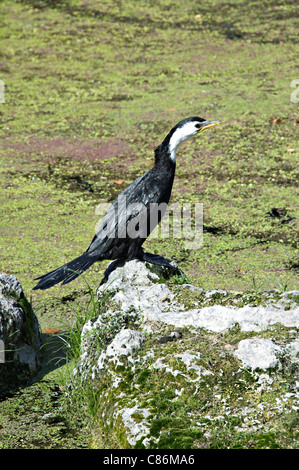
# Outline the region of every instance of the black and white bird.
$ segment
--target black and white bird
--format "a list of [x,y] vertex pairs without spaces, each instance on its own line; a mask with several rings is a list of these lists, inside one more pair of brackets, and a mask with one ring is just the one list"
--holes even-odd
[[160,221],[164,214],[171,195],[176,165],[176,150],[182,142],[206,129],[217,125],[221,121],[210,121],[195,116],[183,120],[173,127],[161,144],[155,150],[155,165],[143,175],[138,178],[117,197],[105,214],[95,236],[86,251],[80,256],[60,267],[48,273],[37,278],[39,282],[33,289],[47,289],[59,283],[66,284],[72,281],[89,268],[95,262],[103,260],[117,260],[124,262],[133,259],[137,259],[156,264],[173,268],[172,262],[164,257],[144,252],[142,245],[151,232]]

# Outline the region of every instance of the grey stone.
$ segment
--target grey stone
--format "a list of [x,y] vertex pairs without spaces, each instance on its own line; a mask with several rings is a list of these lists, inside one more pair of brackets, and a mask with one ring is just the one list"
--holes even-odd
[[[231,429],[230,417],[242,424],[235,427],[235,433],[258,432],[268,432],[280,422],[280,433],[284,425],[283,417],[298,409],[298,396],[294,377],[298,372],[298,340],[294,339],[299,325],[298,292],[264,292],[260,304],[252,294],[234,296],[224,291],[207,291],[188,284],[171,287],[160,277],[149,270],[143,262],[133,260],[113,269],[107,269],[109,273],[96,292],[101,306],[105,303],[105,309],[98,317],[86,323],[82,332],[81,348],[82,354],[74,375],[98,387],[102,380],[104,384],[99,413],[102,427],[117,440],[118,432],[122,443],[133,447],[137,444],[147,447],[159,446],[159,439],[165,438],[165,430],[151,432],[153,419],[161,414],[155,407],[159,393],[172,388],[174,394],[168,399],[174,403],[186,396],[196,403],[196,397],[207,404],[188,410],[184,426],[190,421],[192,430],[196,425],[206,439],[215,434],[215,429]],[[144,380],[147,385],[144,390],[140,387]],[[174,410],[170,419],[176,419]],[[291,377],[286,387],[286,377]],[[286,436],[290,435],[286,426]]]
[[25,296],[21,285],[15,276],[4,273],[0,273],[0,348],[1,360],[0,389],[1,394],[26,382],[36,375],[41,365],[40,349],[41,343],[38,320]]
[[[239,308],[232,306],[215,305],[198,308],[187,309],[176,300],[174,295],[165,284],[155,282],[160,278],[146,268],[145,264],[137,260],[133,260],[120,267],[115,269],[110,275],[107,283],[101,285],[97,292],[99,298],[109,292],[114,292],[114,302],[121,304],[121,309],[124,313],[129,311],[133,308],[142,313],[144,321],[158,321],[179,327],[187,327],[204,328],[210,331],[219,332],[234,327],[237,323],[243,331],[261,331],[276,323],[280,323],[287,327],[299,327],[299,308],[292,300],[299,292],[294,291],[283,293],[279,302],[272,303],[270,294],[268,304],[255,307],[249,305]],[[207,299],[218,291],[213,290],[205,293]]]
[[277,352],[281,349],[273,343],[270,339],[266,339],[254,337],[255,338],[246,339],[239,342],[237,350],[235,351],[235,355],[241,360],[244,366],[249,367],[253,370],[258,369],[264,369],[274,368],[279,362],[277,356]]

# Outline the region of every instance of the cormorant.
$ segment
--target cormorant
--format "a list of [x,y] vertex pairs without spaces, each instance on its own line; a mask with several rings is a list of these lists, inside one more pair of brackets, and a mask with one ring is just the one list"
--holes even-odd
[[155,150],[155,165],[143,175],[138,178],[121,193],[112,204],[104,216],[97,232],[86,251],[80,256],[60,267],[48,273],[37,278],[39,282],[33,289],[47,289],[60,282],[64,285],[75,279],[97,261],[104,260],[118,260],[123,262],[133,259],[137,259],[156,264],[173,268],[171,261],[160,256],[143,252],[142,244],[160,221],[165,212],[171,193],[175,172],[177,147],[185,140],[210,127],[217,125],[221,121],[210,121],[194,116],[183,120],[173,127],[161,144]]

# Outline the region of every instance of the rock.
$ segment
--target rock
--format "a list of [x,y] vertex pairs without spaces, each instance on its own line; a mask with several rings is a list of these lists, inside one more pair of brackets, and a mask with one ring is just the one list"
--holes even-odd
[[41,342],[38,322],[29,302],[26,298],[20,283],[15,276],[2,273],[0,273],[0,358],[1,365],[0,384],[0,394],[27,382],[30,379],[36,375],[41,365],[40,350]]
[[276,355],[277,351],[282,350],[277,346],[272,341],[268,339],[258,338],[254,338],[246,339],[239,342],[237,350],[235,351],[235,355],[241,360],[244,366],[249,367],[253,370],[257,369],[261,369],[265,370],[268,369],[273,368],[277,365],[279,361]]
[[189,284],[175,285],[147,268],[144,262],[133,260],[108,271],[107,277],[97,291],[101,315],[85,324],[82,333],[81,347],[82,353],[78,366],[74,371],[74,387],[76,378],[98,390],[98,425],[112,446],[128,447],[167,448],[211,447],[222,442],[225,448],[237,442],[239,447],[250,442],[252,447],[270,439],[269,446],[293,447],[296,437],[295,424],[299,398],[295,377],[299,367],[297,330],[299,325],[298,291],[280,292],[246,293],[219,291],[206,291]]
[[[124,313],[129,312],[133,309],[138,311],[142,310],[143,318],[158,318],[164,309],[166,303],[164,301],[166,296],[171,299],[173,295],[169,289],[165,284],[157,283],[159,276],[147,269],[145,263],[135,260],[125,263],[122,267],[116,268],[110,275],[108,281],[100,286],[97,292],[99,299],[109,293],[114,293],[114,301],[121,304],[121,308]],[[138,290],[138,295],[136,295],[136,287]]]
[[[204,328],[211,331],[218,332],[231,328],[237,323],[243,331],[261,331],[276,323],[289,327],[299,327],[299,306],[293,300],[299,292],[285,292],[281,294],[279,301],[272,301],[273,293],[264,297],[268,305],[253,306],[249,305],[239,308],[217,304],[195,308],[186,309],[184,305],[179,304],[174,295],[165,284],[157,283],[159,277],[147,269],[144,263],[134,260],[115,270],[109,275],[109,282],[101,285],[97,292],[98,297],[102,297],[108,293],[114,293],[114,301],[121,305],[121,310],[125,313],[134,309],[142,312],[144,323],[148,321],[160,321],[177,327],[192,326],[196,328]],[[209,291],[205,293],[206,300],[216,294],[227,295],[225,291]],[[203,290],[186,285],[188,289],[200,292]],[[169,302],[164,302],[166,297]]]
[[286,349],[286,350],[289,354],[289,357],[291,361],[295,364],[298,364],[299,362],[299,339],[297,339],[297,340],[290,343],[288,345]]
[[113,340],[108,346],[105,351],[102,351],[95,367],[99,370],[106,369],[107,367],[107,361],[110,362],[112,361],[116,366],[123,363],[121,361],[122,356],[126,356],[127,358],[131,358],[133,353],[138,349],[140,349],[146,337],[140,332],[128,329],[124,329],[117,333]]
[[65,421],[65,417],[55,413],[51,412],[50,412],[48,413],[47,413],[41,417],[42,420],[49,424],[55,424],[60,423]]

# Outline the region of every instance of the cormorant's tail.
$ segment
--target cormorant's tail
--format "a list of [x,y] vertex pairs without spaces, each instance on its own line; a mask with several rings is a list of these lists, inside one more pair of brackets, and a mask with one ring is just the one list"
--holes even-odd
[[85,252],[80,256],[60,267],[50,272],[35,279],[35,280],[39,280],[38,284],[32,290],[43,289],[41,290],[47,289],[53,286],[62,281],[62,285],[66,284],[72,281],[79,276],[91,266],[94,262],[98,260],[98,256],[96,257],[89,254]]

